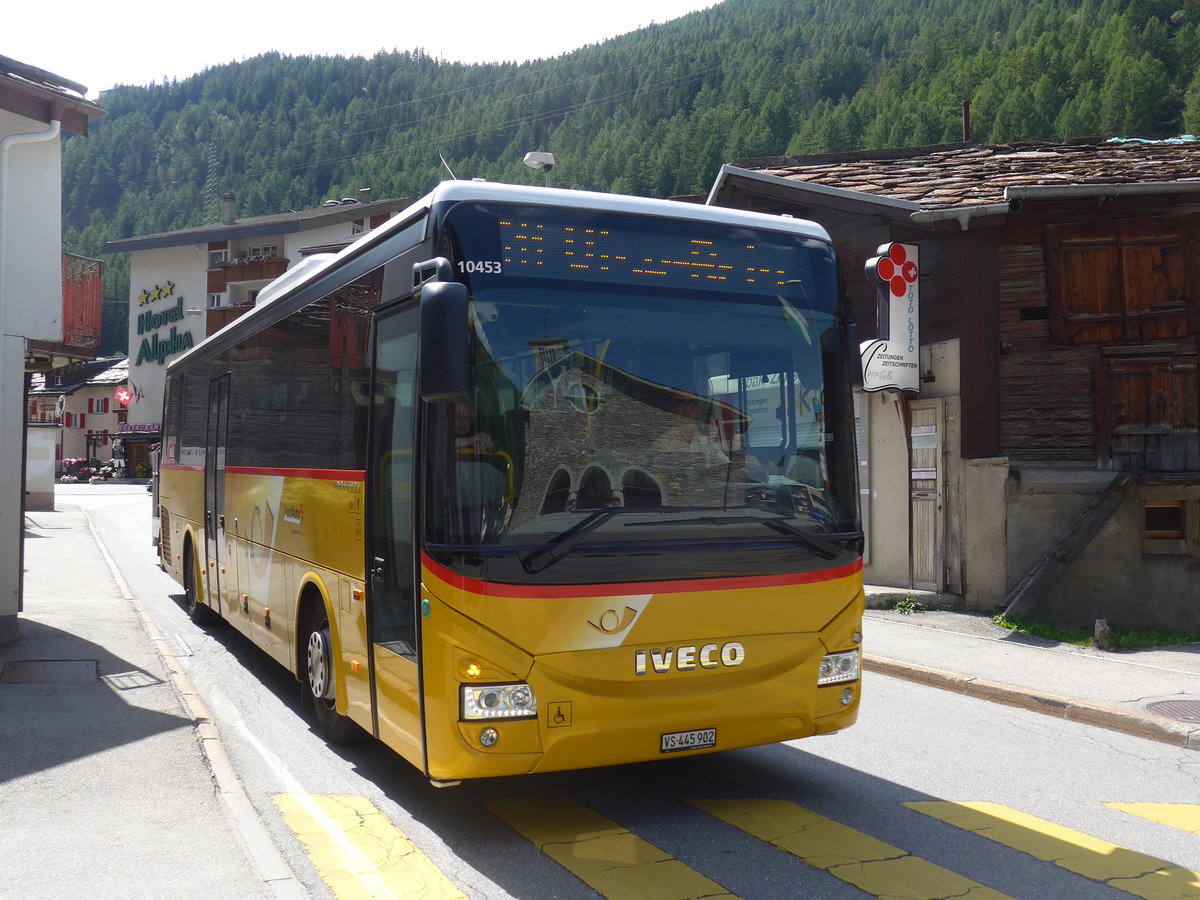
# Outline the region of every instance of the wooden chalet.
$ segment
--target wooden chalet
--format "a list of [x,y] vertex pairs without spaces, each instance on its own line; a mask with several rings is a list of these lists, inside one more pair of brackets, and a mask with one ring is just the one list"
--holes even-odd
[[863,264],[888,242],[915,243],[920,249],[922,388],[919,396],[863,397],[864,507],[869,546],[867,582],[932,589],[964,598],[965,604],[1079,626],[1101,618],[1122,624],[1200,626],[1200,140],[1157,141],[1084,139],[1064,143],[960,144],[871,152],[736,161],[723,167],[707,201],[716,205],[803,216],[823,224],[837,244],[863,341],[875,335],[875,288],[864,275]]

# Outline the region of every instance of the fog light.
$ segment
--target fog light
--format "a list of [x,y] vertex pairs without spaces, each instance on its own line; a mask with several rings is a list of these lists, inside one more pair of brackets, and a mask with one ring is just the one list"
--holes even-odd
[[859,650],[849,652],[830,654],[823,657],[820,663],[818,678],[818,685],[825,685],[857,680],[859,676]]
[[854,694],[852,688],[845,688],[841,694],[840,701],[843,706],[847,706],[851,704],[853,700]]
[[482,746],[490,748],[498,742],[499,736],[497,730],[488,726],[480,732],[479,739]]

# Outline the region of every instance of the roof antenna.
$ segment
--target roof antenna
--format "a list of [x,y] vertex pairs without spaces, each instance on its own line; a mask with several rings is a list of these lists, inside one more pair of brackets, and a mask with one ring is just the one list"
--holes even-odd
[[439,158],[449,174],[452,180],[458,180],[443,155],[439,151]]

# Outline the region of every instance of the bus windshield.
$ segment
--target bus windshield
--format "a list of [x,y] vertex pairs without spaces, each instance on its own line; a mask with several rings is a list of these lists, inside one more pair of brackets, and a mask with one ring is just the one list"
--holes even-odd
[[431,463],[428,511],[428,548],[445,564],[503,581],[626,581],[635,577],[678,578],[815,569],[859,551],[852,407],[833,253],[827,243],[795,233],[551,208],[466,204],[446,215],[441,251],[471,291],[471,393],[465,402],[433,406],[426,450]]

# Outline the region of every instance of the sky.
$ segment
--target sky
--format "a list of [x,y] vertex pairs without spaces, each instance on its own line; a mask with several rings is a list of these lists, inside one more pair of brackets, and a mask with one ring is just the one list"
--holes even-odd
[[[120,0],[107,4],[78,0],[57,0],[50,8],[25,2],[5,11],[0,54],[85,85],[90,99],[118,84],[144,85],[188,77],[208,67],[250,58],[275,49],[285,55],[370,56],[379,51],[423,49],[429,55],[452,61],[475,62],[550,58],[565,52],[714,5],[718,0],[601,0],[595,3],[545,3],[539,11],[531,4],[478,0],[352,0],[343,3],[305,0],[238,10],[231,6],[178,6],[158,0]],[[329,16],[341,8],[346,15]]]

